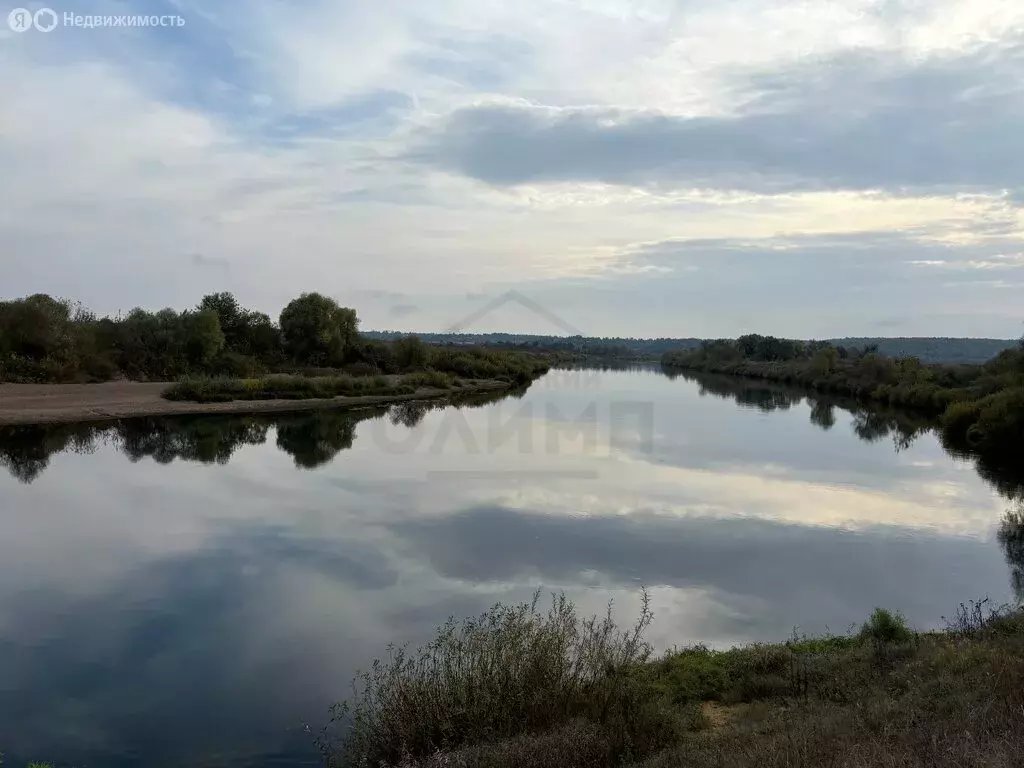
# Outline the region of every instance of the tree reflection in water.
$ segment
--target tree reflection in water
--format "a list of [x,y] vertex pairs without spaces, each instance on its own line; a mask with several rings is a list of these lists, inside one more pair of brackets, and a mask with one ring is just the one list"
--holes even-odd
[[1015,508],[1008,510],[1004,517],[997,535],[1011,573],[1011,585],[1018,602],[1024,602],[1024,501],[1020,501]]
[[386,407],[356,410],[317,410],[286,414],[223,415],[172,417],[147,417],[92,423],[0,427],[0,464],[22,483],[31,484],[45,471],[54,455],[62,453],[90,453],[102,444],[113,444],[134,463],[148,457],[163,465],[178,460],[208,464],[227,464],[241,447],[265,444],[272,426],[276,432],[276,446],[294,458],[297,468],[312,469],[325,465],[354,445],[357,423],[387,416],[393,423],[414,427],[431,411],[454,407],[479,407],[508,398],[522,397],[526,389],[488,393],[459,395],[442,400],[409,401]]

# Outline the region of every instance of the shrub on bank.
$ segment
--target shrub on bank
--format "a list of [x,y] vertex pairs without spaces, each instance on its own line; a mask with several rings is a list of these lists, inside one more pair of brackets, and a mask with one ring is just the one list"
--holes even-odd
[[345,375],[313,377],[280,374],[248,379],[223,379],[200,377],[187,377],[168,388],[163,394],[166,399],[179,401],[210,402],[228,402],[237,400],[302,399],[330,398],[344,396],[408,394],[415,390],[405,383],[392,384],[386,377],[354,377]]
[[[626,754],[642,755],[666,743],[674,727],[647,676],[636,673],[652,652],[642,635],[652,619],[645,594],[641,615],[629,630],[618,629],[609,612],[605,617],[581,618],[565,595],[555,596],[546,614],[537,609],[538,594],[532,603],[510,606],[498,605],[478,618],[445,624],[432,643],[412,652],[396,647],[357,680],[357,695],[351,706],[336,709],[335,723],[351,722],[342,746],[324,743],[329,766],[415,764],[429,760],[439,751],[454,752],[479,745],[499,744],[490,755],[496,761],[470,764],[519,765],[513,758],[540,766],[557,765],[554,755],[575,751],[570,745],[578,741],[593,756],[578,765],[604,765]],[[534,741],[535,734],[551,734],[545,741]]]
[[206,377],[185,377],[169,387],[162,395],[167,399],[176,401],[213,402],[228,402],[236,400],[290,399],[297,400],[351,396],[412,394],[421,389],[446,390],[461,389],[465,383],[447,373],[430,370],[390,379],[386,376],[316,375],[275,374],[260,377],[234,379]]
[[450,389],[454,387],[455,383],[455,378],[448,374],[438,371],[423,371],[402,376],[400,380],[402,384],[416,389],[424,387],[438,389]]
[[894,613],[881,608],[876,608],[866,623],[861,627],[860,634],[862,638],[870,639],[876,642],[901,643],[910,642],[913,638],[914,634],[909,628],[904,617],[899,613]]
[[412,654],[396,648],[361,678],[353,710],[339,712],[337,724],[349,727],[343,744],[322,740],[327,765],[384,768],[721,768],[817,768],[827,765],[861,768],[883,764],[911,768],[992,768],[1017,764],[1024,751],[1024,620],[1020,611],[965,609],[948,631],[914,635],[899,614],[876,609],[856,635],[796,639],[784,644],[759,644],[722,651],[699,647],[673,651],[652,662],[642,635],[651,618],[646,608],[634,629],[621,633],[608,619],[579,621],[571,603],[561,596],[545,616],[533,606],[497,606],[481,618],[445,625],[434,642]]

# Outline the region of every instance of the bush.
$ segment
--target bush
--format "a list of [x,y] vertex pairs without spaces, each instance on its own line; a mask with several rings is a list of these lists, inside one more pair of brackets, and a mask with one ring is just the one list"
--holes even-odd
[[454,377],[448,374],[438,371],[428,371],[404,375],[400,380],[402,384],[417,389],[417,388],[426,387],[438,389],[451,389],[454,385]]
[[915,634],[908,628],[905,618],[899,613],[893,613],[881,608],[876,608],[868,620],[861,628],[860,633],[861,637],[881,643],[903,643],[910,642]]
[[[391,648],[387,659],[375,661],[370,670],[357,680],[357,696],[351,704],[336,707],[333,722],[350,721],[351,728],[340,748],[325,738],[322,743],[329,766],[396,764],[403,761],[428,759],[437,752],[502,742],[519,736],[565,727],[579,721],[600,726],[608,741],[608,755],[643,754],[663,744],[672,732],[672,723],[658,703],[650,677],[637,673],[652,651],[642,637],[652,618],[645,591],[641,615],[629,630],[620,630],[613,621],[610,608],[605,618],[579,619],[574,605],[563,595],[555,595],[546,615],[537,610],[539,591],[531,603],[509,606],[499,604],[478,618],[446,623],[433,642],[411,653],[402,648]],[[559,751],[565,742],[555,737],[549,748],[538,752]],[[518,743],[516,751],[529,750],[530,741]]]
[[265,372],[264,367],[256,358],[232,352],[222,352],[219,356],[212,360],[209,367],[210,373],[216,376],[221,376],[239,378],[252,378]]
[[703,701],[720,700],[725,696],[731,685],[730,675],[723,654],[712,651],[703,646],[697,646],[674,653],[662,662],[663,668],[660,672],[661,681],[672,700],[677,703],[692,701]]
[[970,401],[968,402],[954,402],[949,405],[942,418],[943,429],[947,435],[965,440],[969,430],[977,420],[981,409],[977,402]]
[[[120,375],[120,371],[115,363],[107,357],[103,356],[91,356],[84,360],[82,366],[82,370],[87,380],[97,382],[108,381],[116,378]],[[4,377],[0,374],[0,381]]]
[[370,339],[362,339],[353,351],[353,356],[358,360],[374,366],[383,373],[390,374],[398,373],[400,368],[391,346],[386,342]]
[[425,367],[429,359],[429,349],[417,336],[409,336],[395,340],[392,344],[392,351],[397,365],[401,370],[417,369]]
[[382,373],[381,369],[371,363],[361,360],[344,366],[342,370],[347,374],[355,377],[366,376],[377,376]]
[[967,434],[968,441],[976,447],[983,449],[1002,449],[1019,450],[1024,443],[1024,386],[1018,386],[986,397],[977,403],[978,415],[976,423],[969,428]]
[[237,400],[296,399],[324,399],[345,396],[400,394],[412,390],[406,385],[391,385],[384,377],[354,377],[345,375],[337,376],[309,377],[285,374],[278,374],[259,378],[237,379],[222,379],[203,377],[186,377],[170,387],[163,393],[163,397],[169,400],[203,402],[223,402]]

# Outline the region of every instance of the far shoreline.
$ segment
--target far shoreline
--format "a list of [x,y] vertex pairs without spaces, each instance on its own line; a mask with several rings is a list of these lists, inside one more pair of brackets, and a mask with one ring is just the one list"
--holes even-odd
[[509,383],[493,380],[481,380],[466,384],[457,390],[422,388],[412,393],[381,395],[343,396],[332,398],[293,400],[241,400],[207,403],[165,400],[161,395],[174,382],[139,382],[123,381],[86,384],[14,384],[0,383],[0,426],[21,426],[83,422],[142,417],[218,414],[251,414],[273,412],[294,412],[323,409],[353,409],[417,400],[435,399],[470,393],[492,392],[514,387]]

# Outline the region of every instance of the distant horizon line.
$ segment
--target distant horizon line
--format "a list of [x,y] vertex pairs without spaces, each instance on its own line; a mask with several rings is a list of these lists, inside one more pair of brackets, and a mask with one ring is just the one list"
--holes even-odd
[[[641,341],[654,341],[669,340],[673,341],[696,340],[700,341],[719,338],[735,339],[745,335],[751,335],[752,331],[734,336],[618,336],[580,335],[568,336],[556,334],[550,334],[504,331],[441,331],[385,330],[362,330],[358,333],[407,336],[451,336],[455,337],[506,336],[543,339],[607,339]],[[911,340],[918,341],[941,340],[984,341],[1017,343],[1021,338],[980,337],[976,336],[894,336],[872,335],[849,335],[817,338],[776,336],[776,337],[803,341],[886,340]],[[775,336],[772,334],[755,334],[763,336]]]

